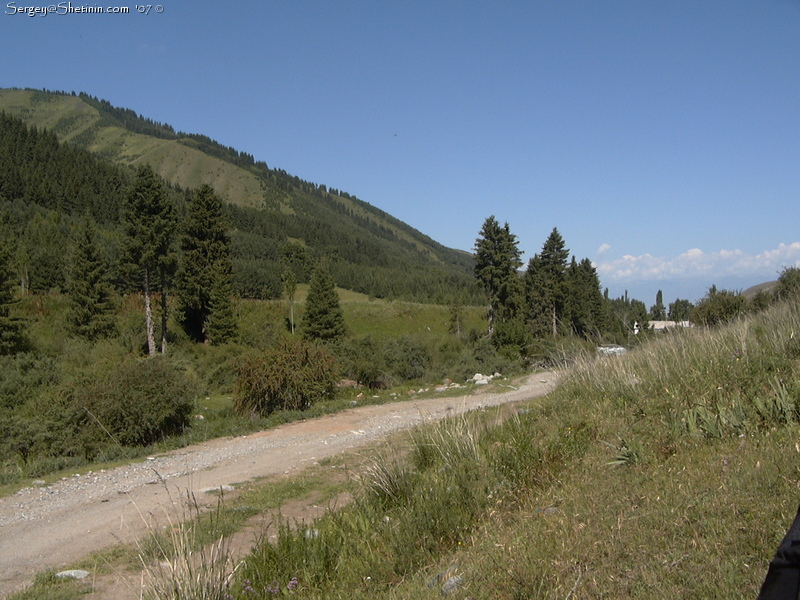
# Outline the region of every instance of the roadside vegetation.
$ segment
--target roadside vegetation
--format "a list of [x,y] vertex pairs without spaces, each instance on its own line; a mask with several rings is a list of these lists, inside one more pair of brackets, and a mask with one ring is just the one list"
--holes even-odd
[[[313,347],[314,356],[335,360],[335,371],[325,370],[326,394],[309,401],[272,406],[261,412],[246,408],[245,382],[248,364],[258,364],[284,342],[288,348],[304,347],[299,335],[291,336],[285,328],[286,301],[239,300],[235,305],[239,339],[219,346],[195,343],[172,322],[169,355],[142,359],[144,319],[140,296],[116,300],[120,306],[112,322],[119,335],[93,342],[70,336],[67,322],[68,298],[56,293],[21,297],[11,307],[13,316],[26,324],[26,349],[0,358],[0,485],[11,487],[67,469],[87,468],[93,464],[125,460],[221,436],[241,434],[350,407],[352,403],[385,402],[440,383],[446,377],[462,383],[476,372],[515,374],[522,363],[505,357],[478,340],[477,334],[458,336],[447,333],[448,307],[372,300],[362,295],[342,291],[342,308],[351,334],[347,341],[328,349]],[[296,370],[284,373],[306,392],[314,394],[321,382]],[[333,388],[340,378],[364,378],[368,376],[381,385]],[[464,308],[465,328],[477,329],[481,322],[481,308]],[[300,284],[296,309],[303,314],[307,285]]]
[[589,358],[567,371],[559,388],[545,399],[519,408],[517,416],[498,423],[492,413],[472,415],[415,432],[364,472],[358,502],[313,524],[314,536],[286,527],[277,544],[262,544],[239,570],[234,596],[245,598],[244,580],[264,598],[270,597],[269,586],[297,578],[296,594],[311,598],[429,598],[442,593],[455,598],[752,598],[756,596],[768,562],[796,511],[800,469],[799,427],[800,312],[796,303],[782,304],[718,328],[681,331],[653,340],[622,357]]
[[[546,397],[518,407],[505,419],[495,410],[474,413],[410,432],[380,448],[374,461],[361,468],[351,504],[299,529],[285,521],[275,542],[262,541],[217,588],[219,598],[271,598],[287,595],[308,598],[600,598],[755,598],[769,561],[795,513],[800,482],[800,387],[798,383],[800,310],[796,302],[780,302],[759,313],[712,328],[681,330],[653,338],[624,356],[586,357],[565,372],[558,389]],[[220,555],[228,574],[234,566],[229,556]],[[199,598],[189,592],[174,598]]]
[[[652,307],[630,297],[610,298],[590,260],[572,256],[556,227],[520,273],[523,253],[510,227],[489,216],[477,236],[473,255],[447,249],[352,196],[289,176],[202,138],[178,134],[159,124],[136,121],[143,132],[174,136],[261,177],[264,205],[227,205],[208,184],[186,190],[166,181],[148,164],[133,170],[58,141],[56,136],[0,112],[0,159],[15,168],[0,173],[0,485],[6,493],[34,479],[61,477],[65,471],[118,462],[216,437],[239,434],[364,403],[396,400],[445,382],[463,382],[476,373],[512,375],[542,367],[565,367],[558,391],[508,415],[486,410],[395,439],[360,476],[353,503],[305,529],[281,522],[277,542],[263,542],[234,571],[224,536],[236,529],[203,518],[175,531],[177,539],[150,539],[144,565],[159,557],[175,569],[149,575],[177,598],[269,598],[287,594],[316,598],[397,597],[522,598],[752,597],[794,508],[798,477],[800,326],[797,304],[800,268],[786,268],[774,288],[751,297],[712,286],[696,305],[678,298],[666,307],[660,290]],[[632,351],[623,356],[597,356],[601,344],[622,344]],[[54,578],[45,575],[27,598],[46,597]],[[648,324],[668,318],[682,326],[657,335]],[[123,113],[93,99],[113,125]],[[203,591],[162,578],[180,575]],[[199,569],[187,554],[196,552],[205,565]],[[44,93],[36,102],[56,102],[55,95]]]

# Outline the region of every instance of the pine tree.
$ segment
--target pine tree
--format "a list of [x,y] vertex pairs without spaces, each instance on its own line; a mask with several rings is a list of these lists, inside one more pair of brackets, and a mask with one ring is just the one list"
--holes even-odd
[[[232,303],[232,266],[230,242],[223,213],[223,203],[210,186],[202,185],[193,195],[189,205],[188,216],[181,239],[182,259],[177,284],[178,292],[181,302],[181,321],[188,334],[197,341],[204,341],[211,338],[206,329],[215,307],[225,313],[217,322],[226,320],[233,312]],[[229,289],[231,293],[227,301],[221,296],[212,304],[211,295],[215,279],[228,276],[229,282],[220,281],[216,283],[218,290]]]
[[66,256],[64,250],[68,243],[68,227],[58,212],[36,212],[31,220],[27,224],[18,249],[19,261],[20,266],[24,265],[25,275],[19,279],[25,282],[24,287],[37,292],[45,292],[55,289],[63,289],[65,284]]
[[124,213],[125,237],[123,250],[129,267],[139,281],[145,300],[146,330],[148,354],[152,356],[156,353],[152,307],[152,293],[158,289],[161,293],[161,352],[166,354],[167,318],[167,294],[176,266],[175,253],[173,249],[177,221],[174,207],[166,193],[160,180],[148,164],[138,168],[135,182],[127,197]]
[[344,319],[334,281],[325,262],[321,261],[313,271],[306,301],[305,311],[302,321],[303,337],[310,340],[316,340],[324,342],[333,342],[342,338],[346,332]]
[[604,298],[605,310],[604,338],[616,343],[629,344],[633,343],[640,334],[646,335],[649,328],[648,312],[645,303],[639,300],[629,298],[627,289],[622,297],[615,299]]
[[549,307],[546,297],[543,292],[546,286],[542,260],[540,254],[535,254],[529,261],[523,279],[525,295],[525,312],[529,327],[534,337],[544,337],[552,332]]
[[454,334],[457,338],[461,338],[463,334],[465,317],[463,304],[459,298],[449,305],[449,331]]
[[68,316],[68,322],[74,333],[89,340],[93,340],[110,334],[114,330],[112,291],[107,279],[106,268],[96,241],[94,228],[90,221],[85,220],[79,229],[72,253],[67,288],[70,305]]
[[554,228],[543,245],[541,252],[533,257],[529,263],[526,280],[526,294],[528,301],[529,318],[534,323],[547,323],[549,331],[554,338],[558,335],[558,325],[564,314],[567,291],[566,281],[567,263],[569,252],[558,230]]
[[21,320],[10,315],[10,306],[14,302],[13,283],[14,276],[11,250],[13,246],[11,240],[10,227],[1,213],[0,216],[0,355],[11,354],[21,349],[24,344],[23,325]]
[[586,337],[599,335],[603,326],[603,296],[600,290],[600,283],[596,270],[589,259],[585,258],[578,263],[574,256],[567,271],[567,292],[566,311],[573,333],[580,336]]
[[520,306],[522,289],[518,271],[522,264],[521,257],[522,253],[518,248],[518,243],[515,235],[511,233],[508,223],[501,227],[494,216],[490,216],[484,223],[475,244],[475,261],[474,272],[476,277],[486,291],[489,297],[488,324],[488,336],[494,333],[496,320],[509,321],[515,317]]
[[233,289],[231,272],[225,267],[230,264],[220,260],[214,269],[209,297],[209,313],[205,323],[205,331],[208,341],[213,345],[219,345],[234,339],[237,331],[236,318],[232,301]]

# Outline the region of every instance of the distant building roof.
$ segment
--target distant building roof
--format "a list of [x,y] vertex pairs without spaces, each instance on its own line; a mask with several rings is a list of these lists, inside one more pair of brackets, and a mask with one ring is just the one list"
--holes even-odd
[[686,328],[694,326],[688,321],[649,321],[650,328],[656,331],[662,331],[672,327],[681,327]]

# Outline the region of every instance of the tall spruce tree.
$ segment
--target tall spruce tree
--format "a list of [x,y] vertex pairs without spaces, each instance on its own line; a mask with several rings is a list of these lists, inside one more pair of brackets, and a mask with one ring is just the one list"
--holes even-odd
[[37,292],[45,292],[55,289],[64,289],[67,258],[65,251],[69,240],[69,228],[61,213],[55,212],[44,213],[37,211],[28,223],[22,236],[17,250],[20,269],[20,280],[24,288]]
[[522,265],[521,256],[516,235],[512,234],[507,222],[501,227],[493,215],[484,222],[474,247],[475,253],[474,274],[489,296],[488,320],[488,336],[493,335],[497,321],[509,321],[515,317],[520,306],[522,297],[522,289],[518,271]]
[[138,168],[134,184],[127,196],[124,211],[125,234],[123,250],[129,269],[138,281],[138,285],[144,295],[148,352],[152,357],[156,352],[152,303],[152,294],[156,291],[161,291],[161,352],[166,354],[167,328],[167,295],[176,267],[176,255],[174,245],[177,222],[176,211],[159,178],[148,164]]
[[526,278],[526,294],[528,301],[529,318],[534,323],[547,323],[550,334],[554,337],[558,336],[559,322],[563,318],[567,293],[566,281],[569,252],[560,233],[555,227],[543,245],[541,252],[533,257],[529,262]]
[[11,250],[13,246],[11,238],[11,228],[1,212],[0,215],[0,355],[11,354],[21,349],[24,344],[23,325],[21,320],[10,315],[10,307],[14,301],[13,283],[14,275]]
[[74,333],[89,340],[93,340],[110,334],[114,331],[112,289],[107,278],[106,266],[97,243],[95,229],[91,222],[87,219],[79,227],[72,251],[67,286],[69,301],[68,323]]
[[573,255],[571,263],[567,270],[567,278],[566,285],[567,293],[566,310],[573,334],[584,337],[599,336],[603,326],[604,316],[603,297],[598,276],[596,270],[589,259],[585,258],[578,263]]
[[[225,314],[214,317],[215,327],[228,320],[233,313],[232,301],[232,269],[231,246],[223,213],[223,203],[209,185],[202,185],[193,195],[188,208],[188,215],[181,238],[182,259],[177,281],[177,289],[180,300],[181,321],[188,334],[197,341],[205,341],[211,338],[207,330],[213,311],[218,310]],[[215,288],[220,293],[228,288],[231,292],[227,299],[221,294],[212,302],[212,292]],[[220,328],[215,336],[220,340]],[[222,330],[230,329],[227,325]]]
[[302,322],[303,337],[310,340],[316,340],[324,342],[334,342],[342,338],[346,332],[344,319],[334,281],[324,260],[317,265],[312,274]]
[[233,293],[233,286],[229,261],[217,261],[213,272],[209,300],[209,313],[205,323],[205,333],[209,342],[213,345],[219,345],[234,339],[237,333],[236,318],[232,301]]
[[535,254],[529,261],[523,279],[525,298],[525,311],[529,329],[534,337],[545,337],[552,332],[550,321],[549,305],[543,291],[546,286],[542,260],[540,254]]

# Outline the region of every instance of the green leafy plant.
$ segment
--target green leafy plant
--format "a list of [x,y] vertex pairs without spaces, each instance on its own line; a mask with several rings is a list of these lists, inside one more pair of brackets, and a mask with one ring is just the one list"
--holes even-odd
[[76,414],[76,419],[86,443],[98,443],[110,439],[122,446],[145,445],[181,431],[189,422],[197,389],[191,378],[166,357],[158,356],[146,359],[126,362],[101,375],[90,385],[74,392],[73,409]]
[[334,393],[338,374],[333,356],[318,345],[302,340],[284,340],[276,348],[268,350],[259,356],[246,360],[239,370],[234,406],[239,413],[264,416],[278,410],[303,410],[320,400],[331,398]]

